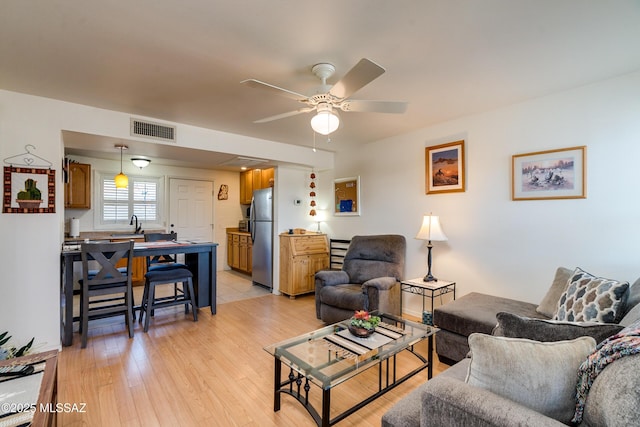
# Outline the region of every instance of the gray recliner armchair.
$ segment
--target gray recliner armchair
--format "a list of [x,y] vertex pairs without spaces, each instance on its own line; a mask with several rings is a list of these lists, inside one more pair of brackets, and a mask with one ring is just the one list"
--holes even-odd
[[328,324],[338,322],[351,317],[356,310],[376,311],[400,315],[400,282],[404,271],[406,244],[405,236],[397,235],[371,235],[369,236],[354,236],[345,255],[342,270],[323,270],[315,273],[315,297],[317,318]]

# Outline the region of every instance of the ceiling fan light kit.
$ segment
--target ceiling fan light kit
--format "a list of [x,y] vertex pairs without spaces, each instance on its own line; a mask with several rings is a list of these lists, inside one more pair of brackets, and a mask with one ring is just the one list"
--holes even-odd
[[303,108],[254,121],[254,123],[263,123],[285,118],[304,113],[315,111],[315,115],[311,120],[311,127],[317,134],[328,135],[336,130],[340,124],[340,119],[335,110],[341,110],[347,112],[371,112],[400,114],[406,112],[407,102],[355,100],[348,99],[349,97],[384,73],[384,68],[364,57],[333,86],[327,85],[327,80],[335,73],[335,66],[329,63],[318,63],[310,69],[321,81],[321,85],[317,88],[314,95],[308,96],[254,79],[248,79],[240,82],[250,87],[262,89],[307,105]]
[[324,135],[328,135],[333,132],[339,127],[340,119],[328,103],[318,104],[317,110],[317,114],[311,118],[311,128],[317,133]]

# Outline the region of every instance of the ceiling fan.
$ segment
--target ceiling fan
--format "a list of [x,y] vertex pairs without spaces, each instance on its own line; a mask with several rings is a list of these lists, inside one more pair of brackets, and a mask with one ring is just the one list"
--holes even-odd
[[327,84],[327,80],[335,73],[335,67],[329,63],[320,63],[313,66],[311,70],[321,81],[321,85],[317,89],[314,95],[308,96],[282,88],[254,79],[248,79],[240,82],[250,87],[267,90],[278,95],[290,98],[307,105],[300,109],[268,117],[253,122],[256,123],[264,123],[314,111],[316,115],[311,119],[311,126],[317,133],[328,135],[337,129],[339,125],[339,117],[335,110],[347,112],[372,112],[401,114],[407,110],[407,102],[358,100],[349,99],[349,97],[384,73],[385,69],[367,58],[363,58],[336,83],[332,86]]

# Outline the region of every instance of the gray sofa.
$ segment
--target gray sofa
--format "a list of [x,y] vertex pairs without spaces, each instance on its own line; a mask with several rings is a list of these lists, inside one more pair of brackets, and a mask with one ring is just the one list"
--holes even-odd
[[[609,333],[616,334],[626,326],[637,327],[640,323],[640,279],[624,293],[624,306],[619,307],[621,319],[618,323],[597,323],[561,322],[545,320],[550,307],[558,307],[558,297],[566,287],[561,283],[572,270],[559,268],[552,286],[539,306],[482,294],[470,294],[444,306],[454,305],[453,309],[447,309],[438,314],[434,310],[434,321],[441,330],[436,336],[436,345],[441,347],[444,332],[446,346],[440,349],[448,358],[461,360],[445,371],[417,388],[394,405],[382,418],[382,427],[475,426],[556,426],[569,425],[533,409],[529,402],[518,402],[516,396],[512,399],[486,388],[469,384],[473,354],[469,355],[468,335],[480,333],[485,337],[489,334],[505,337],[521,337],[530,339],[514,339],[544,346],[550,341],[568,340],[567,334],[576,336],[587,335],[593,337],[593,346]],[[582,420],[578,425],[586,427],[605,426],[640,425],[640,354],[624,356],[609,365],[595,378],[588,394]],[[496,373],[510,370],[508,358],[505,364],[490,367]],[[571,341],[560,341],[552,344],[563,344]],[[528,330],[523,336],[523,328]],[[544,366],[539,372],[544,373]]]
[[[469,351],[468,336],[472,333],[480,333],[491,334],[496,324],[496,314],[500,312],[514,313],[524,317],[546,319],[551,319],[555,311],[559,300],[566,287],[567,282],[574,273],[574,269],[559,267],[556,271],[552,283],[540,304],[536,304],[479,293],[472,292],[456,300],[435,309],[433,315],[434,324],[440,328],[436,340],[436,351],[440,361],[451,365],[465,358]],[[629,292],[625,299],[625,309],[621,310],[619,318],[609,320],[616,323],[634,306],[640,301],[640,292]],[[633,286],[629,289],[639,290],[640,286]]]

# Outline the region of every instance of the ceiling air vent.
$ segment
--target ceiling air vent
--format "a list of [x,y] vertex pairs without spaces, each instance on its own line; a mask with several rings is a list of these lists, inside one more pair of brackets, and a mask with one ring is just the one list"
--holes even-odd
[[176,142],[176,128],[172,126],[168,126],[160,124],[131,118],[131,135],[151,138],[171,142]]

